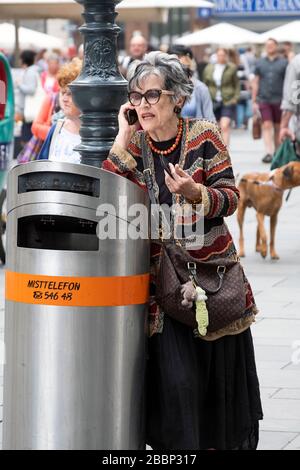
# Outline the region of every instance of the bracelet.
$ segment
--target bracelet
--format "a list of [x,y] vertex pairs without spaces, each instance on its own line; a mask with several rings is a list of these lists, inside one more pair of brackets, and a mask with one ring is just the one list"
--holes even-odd
[[187,202],[192,205],[196,205],[201,203],[202,201],[202,193],[200,187],[199,188],[200,193],[198,198],[193,200],[191,200],[187,198],[186,199]]

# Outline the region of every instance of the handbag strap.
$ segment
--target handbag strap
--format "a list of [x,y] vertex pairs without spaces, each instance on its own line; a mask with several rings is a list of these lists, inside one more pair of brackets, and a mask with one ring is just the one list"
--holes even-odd
[[154,181],[152,171],[151,171],[149,158],[147,150],[146,141],[144,133],[142,133],[142,153],[143,165],[144,169],[143,171],[145,182],[148,192],[151,203],[151,204],[158,205],[159,203],[156,197],[154,189]]
[[204,289],[206,293],[212,295],[218,293],[221,288],[223,284],[224,277],[226,270],[226,266],[222,265],[218,265],[217,268],[217,274],[219,278],[219,282],[217,288],[215,289],[209,289],[201,283],[198,278],[196,266],[196,263],[192,262],[188,262],[187,264],[188,270],[192,279],[195,283],[197,285],[203,289]]
[[161,209],[160,210],[160,205],[155,193],[154,188],[154,176],[152,173],[150,166],[150,162],[148,154],[148,149],[146,143],[145,135],[146,134],[142,133],[141,138],[141,145],[143,164],[144,169],[143,172],[145,182],[148,192],[152,208],[153,214],[156,220],[159,231],[159,237],[161,242],[164,240],[162,235],[163,231],[162,228],[163,226],[168,227],[169,234],[171,233],[170,226],[167,221],[165,215]]
[[61,131],[65,123],[65,120],[63,119],[59,119],[56,124],[51,140],[50,145],[49,151],[48,155],[51,156],[55,146],[55,142],[58,135]]

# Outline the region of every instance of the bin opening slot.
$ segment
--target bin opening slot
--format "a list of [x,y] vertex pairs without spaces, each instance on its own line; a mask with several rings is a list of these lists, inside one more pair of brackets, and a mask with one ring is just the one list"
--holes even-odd
[[35,215],[18,218],[17,243],[18,247],[38,249],[59,250],[84,251],[98,251],[99,247],[99,240],[97,236],[97,222],[81,218],[53,215]]
[[59,191],[70,192],[95,197],[99,197],[100,193],[100,180],[86,175],[77,174],[62,172],[43,171],[39,172],[35,172],[23,174],[18,177],[18,193],[20,194],[29,192],[45,190],[52,191]]

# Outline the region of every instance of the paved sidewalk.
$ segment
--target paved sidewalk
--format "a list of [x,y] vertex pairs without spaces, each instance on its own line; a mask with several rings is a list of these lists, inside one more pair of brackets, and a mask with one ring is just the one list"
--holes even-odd
[[[257,365],[263,402],[264,416],[261,426],[259,449],[300,449],[300,284],[300,226],[299,222],[300,210],[300,188],[296,188],[292,192],[288,202],[284,202],[279,217],[276,234],[276,247],[281,260],[272,261],[269,256],[265,259],[255,252],[256,218],[254,209],[247,209],[245,220],[245,241],[246,257],[241,259],[252,286],[260,313],[252,330],[254,336]],[[250,170],[267,171],[269,166],[260,162],[264,153],[262,141],[253,141],[244,131],[236,131],[232,140],[231,153],[235,173],[242,174]],[[228,219],[228,223],[237,245],[238,237],[238,227],[235,215]],[[269,231],[269,217],[266,221],[266,230]]]
[[[300,274],[300,189],[294,189],[288,202],[285,202],[280,213],[276,236],[276,246],[281,260],[273,261],[268,257],[264,260],[255,250],[256,219],[254,210],[250,209],[246,212],[245,227],[245,238],[246,256],[243,261],[247,275],[252,285],[260,312],[252,329],[255,342],[257,363],[264,409],[264,419],[261,424],[259,449],[300,449],[300,288],[299,284]],[[236,175],[252,170],[267,171],[269,166],[261,163],[261,158],[264,153],[261,141],[253,141],[247,131],[235,131],[232,138],[231,151],[233,165]],[[0,294],[0,342],[3,338],[4,310],[3,294]],[[227,219],[236,243],[238,239],[238,229],[235,215]],[[2,368],[0,365],[0,421],[2,421],[2,398],[3,376]],[[0,292],[3,293],[4,281],[4,270],[0,268]],[[2,426],[0,422],[0,443],[2,432]]]

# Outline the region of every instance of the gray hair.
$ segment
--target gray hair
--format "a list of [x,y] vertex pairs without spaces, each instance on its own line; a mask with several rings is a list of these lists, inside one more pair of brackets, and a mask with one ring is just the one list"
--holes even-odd
[[55,61],[60,62],[60,56],[56,53],[52,51],[47,51],[47,53],[45,55],[45,60],[48,61]]
[[178,58],[175,54],[169,54],[159,51],[153,51],[145,55],[144,59],[140,61],[136,60],[130,66],[127,73],[128,87],[129,91],[137,87],[141,88],[141,82],[150,75],[155,75],[162,79],[164,84],[165,89],[174,92],[174,96],[171,97],[174,102],[180,97],[184,97],[189,100],[193,91],[193,84]]

